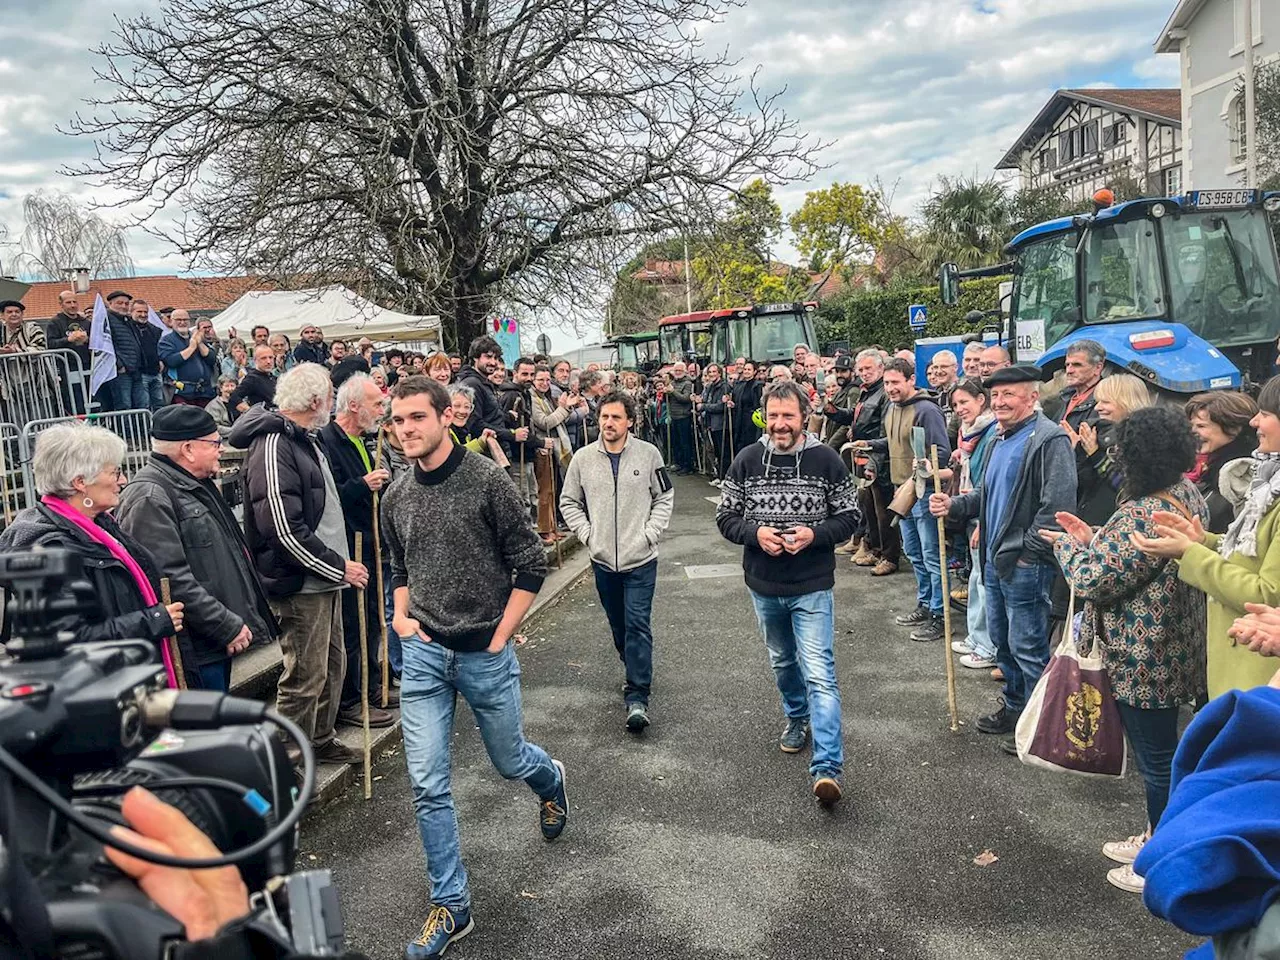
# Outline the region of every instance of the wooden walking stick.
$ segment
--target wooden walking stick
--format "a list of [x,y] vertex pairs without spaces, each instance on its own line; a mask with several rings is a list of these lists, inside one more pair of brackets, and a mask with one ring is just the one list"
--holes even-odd
[[[390,677],[389,654],[389,640],[385,612],[385,600],[380,533],[379,491],[373,493],[373,523],[374,555],[377,597],[382,613],[379,618],[380,630],[381,692],[381,707],[386,708],[389,702]],[[375,452],[374,469],[381,469],[383,442],[383,428],[380,424]]]
[[[370,799],[372,795],[371,754],[371,736],[369,714],[369,695],[367,669],[367,657],[368,647],[366,613],[366,589],[360,586],[357,590],[357,610],[359,621],[360,677],[363,736],[364,782],[364,799]],[[355,554],[357,558],[363,557],[363,533],[358,530],[355,534]]]
[[[958,731],[955,669],[951,649],[952,629],[945,524],[945,517],[937,516],[937,521],[941,570],[942,597],[944,609],[944,651],[946,659],[946,671],[951,732]],[[939,469],[937,446],[933,445],[931,449],[931,462],[935,492],[939,492]]]
[[[175,682],[179,691],[188,689],[176,634],[177,630],[173,635],[166,637],[164,641],[174,672]],[[166,577],[160,577],[161,602],[167,606],[172,603],[170,580]]]

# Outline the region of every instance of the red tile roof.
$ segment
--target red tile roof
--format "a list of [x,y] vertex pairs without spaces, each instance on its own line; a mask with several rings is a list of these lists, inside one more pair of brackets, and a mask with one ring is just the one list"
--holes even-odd
[[1177,88],[1132,88],[1126,89],[1086,88],[1063,91],[1075,97],[1086,98],[1111,104],[1126,110],[1131,110],[1181,123],[1181,90]]
[[1057,90],[996,165],[996,169],[1019,169],[1022,157],[1022,153],[1040,140],[1074,102],[1097,104],[1125,113],[1154,119],[1158,122],[1181,126],[1181,90],[1177,88],[1080,88]]
[[[195,311],[221,311],[246,292],[253,290],[274,290],[276,285],[264,279],[250,276],[185,278],[167,275],[101,279],[93,280],[89,293],[80,296],[81,310],[90,311],[96,294],[104,296],[115,290],[123,290],[135,298],[145,300],[157,310],[167,306]],[[27,320],[41,320],[50,318],[59,312],[58,294],[71,286],[66,281],[34,282],[23,298]]]

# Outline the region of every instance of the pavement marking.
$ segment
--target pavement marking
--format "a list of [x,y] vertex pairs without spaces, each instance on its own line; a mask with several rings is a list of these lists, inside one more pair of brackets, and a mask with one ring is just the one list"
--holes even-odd
[[721,497],[717,496],[707,496],[703,498],[712,504],[719,505]]
[[741,564],[725,563],[720,564],[688,565],[684,567],[688,579],[703,579],[736,576],[741,572]]

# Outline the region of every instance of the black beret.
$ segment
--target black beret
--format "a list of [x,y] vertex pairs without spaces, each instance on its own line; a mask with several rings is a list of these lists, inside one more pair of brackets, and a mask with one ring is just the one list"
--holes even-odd
[[202,438],[217,432],[217,425],[212,416],[201,408],[187,405],[175,404],[158,409],[152,416],[151,435],[154,439],[169,441],[182,441]]
[[844,371],[854,369],[854,364],[852,358],[845,353],[836,357],[833,369],[836,371]]
[[15,300],[5,300],[0,302],[0,312],[10,307],[16,307],[25,312],[25,306],[22,302]]
[[985,381],[984,386],[989,389],[995,385],[1032,382],[1037,383],[1041,382],[1043,378],[1040,370],[1034,366],[1026,365],[1016,365],[995,370]]
[[109,302],[119,297],[125,297],[132,300],[132,295],[124,291],[117,290],[108,294],[105,300]]

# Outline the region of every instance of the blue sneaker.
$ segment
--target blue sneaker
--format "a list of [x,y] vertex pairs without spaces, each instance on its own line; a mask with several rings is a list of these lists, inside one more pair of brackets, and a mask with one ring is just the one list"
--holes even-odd
[[555,792],[551,797],[540,800],[540,827],[544,839],[549,842],[557,839],[564,830],[568,817],[568,805],[565,782],[566,778],[564,765],[559,760],[551,760],[559,774],[559,781]]
[[407,945],[404,952],[405,960],[432,960],[443,956],[450,945],[466,936],[474,930],[474,923],[469,910],[454,912],[443,906],[433,906],[418,937]]

